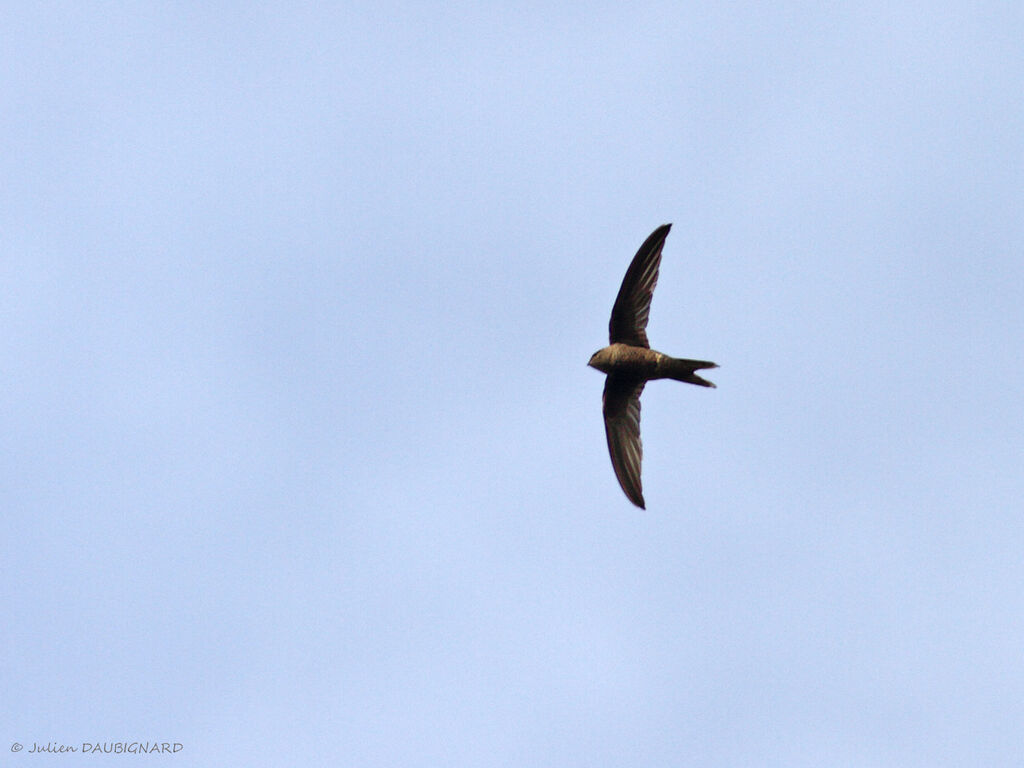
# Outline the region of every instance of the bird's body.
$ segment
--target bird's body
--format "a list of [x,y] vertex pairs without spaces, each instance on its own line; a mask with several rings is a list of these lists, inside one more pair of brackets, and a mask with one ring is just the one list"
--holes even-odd
[[652,349],[620,343],[615,343],[596,352],[588,364],[606,374],[614,374],[643,380],[664,379],[673,379],[710,387],[714,385],[698,376],[693,372],[700,369],[718,367],[712,362],[674,358]]
[[640,477],[642,450],[639,432],[640,396],[647,380],[668,378],[706,387],[716,386],[697,375],[695,371],[718,367],[713,362],[675,358],[650,349],[645,330],[653,291],[657,281],[662,249],[671,224],[657,228],[642,245],[627,270],[614,305],[609,326],[610,345],[594,353],[588,364],[607,375],[603,399],[603,411],[608,445],[614,470],[623,490],[631,501],[641,508],[645,508]]

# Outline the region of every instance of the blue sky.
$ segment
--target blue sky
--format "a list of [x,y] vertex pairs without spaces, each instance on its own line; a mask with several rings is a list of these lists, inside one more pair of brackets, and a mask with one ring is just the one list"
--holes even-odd
[[[184,745],[175,757],[143,759],[182,766],[619,766],[623,765],[898,766],[1020,765],[1024,758],[1024,116],[1023,14],[1018,3],[307,3],[112,3],[8,3],[0,13],[0,318],[0,494],[3,498],[0,738],[4,764],[92,765],[126,757],[12,754],[10,744],[169,741]],[[606,341],[608,315],[623,273],[643,238],[672,221],[648,330],[654,348],[718,362],[715,391],[656,381],[643,394],[645,513],[619,491],[607,454],[600,412],[602,377],[584,364]]]

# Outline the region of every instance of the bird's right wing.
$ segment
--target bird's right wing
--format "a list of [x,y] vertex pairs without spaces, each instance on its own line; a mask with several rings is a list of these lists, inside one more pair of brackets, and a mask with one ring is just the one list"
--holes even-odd
[[645,381],[612,374],[607,376],[603,397],[603,412],[608,446],[614,471],[622,489],[631,502],[641,508],[645,508],[641,480],[642,446],[640,436],[640,396],[644,387]]
[[658,278],[661,255],[671,224],[665,224],[654,231],[645,241],[635,255],[625,275],[613,307],[609,328],[610,343],[622,343],[640,347],[649,348],[646,332],[651,301]]

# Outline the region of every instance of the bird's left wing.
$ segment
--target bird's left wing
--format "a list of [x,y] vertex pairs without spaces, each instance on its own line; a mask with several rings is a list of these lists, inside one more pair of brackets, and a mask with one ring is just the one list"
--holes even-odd
[[603,397],[603,411],[607,441],[613,468],[621,487],[629,499],[640,508],[645,508],[641,480],[642,446],[640,436],[640,396],[645,385],[644,381],[618,375],[611,374],[607,376]]

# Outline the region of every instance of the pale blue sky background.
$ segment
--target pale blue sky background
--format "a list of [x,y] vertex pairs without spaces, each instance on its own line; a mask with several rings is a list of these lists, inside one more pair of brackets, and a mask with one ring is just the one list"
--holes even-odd
[[[176,758],[137,758],[176,766],[1020,766],[1024,760],[1024,13],[1020,2],[811,3],[7,3],[0,13],[0,490],[3,505],[0,764],[82,766],[136,758],[12,755],[10,743],[166,740],[185,744]],[[584,364],[606,341],[608,313],[629,259],[652,229],[672,221],[648,332],[656,349],[719,362],[716,391],[657,381],[644,392],[645,513],[627,503],[609,466],[600,413],[602,377]]]

